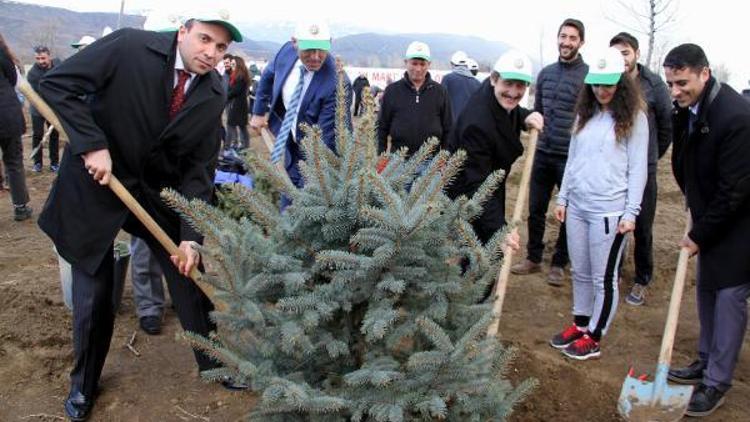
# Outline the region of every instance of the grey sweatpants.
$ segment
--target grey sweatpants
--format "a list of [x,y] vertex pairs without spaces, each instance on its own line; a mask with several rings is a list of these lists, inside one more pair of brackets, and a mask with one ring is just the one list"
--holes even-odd
[[610,216],[606,217],[577,210],[574,206],[569,206],[566,211],[567,239],[568,251],[572,269],[573,285],[573,314],[578,321],[582,316],[589,320],[588,329],[594,339],[598,340],[605,334],[614,317],[619,298],[618,287],[618,268],[624,246],[624,236],[617,232],[619,216]]

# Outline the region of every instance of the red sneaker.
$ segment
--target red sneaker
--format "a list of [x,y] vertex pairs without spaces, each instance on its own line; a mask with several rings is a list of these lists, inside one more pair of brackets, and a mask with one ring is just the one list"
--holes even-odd
[[583,360],[600,357],[600,350],[599,343],[593,339],[586,333],[582,337],[572,343],[562,351],[563,354],[572,359]]
[[576,340],[582,337],[586,333],[578,329],[576,325],[572,324],[563,331],[555,335],[550,341],[550,345],[555,348],[560,349],[564,349]]

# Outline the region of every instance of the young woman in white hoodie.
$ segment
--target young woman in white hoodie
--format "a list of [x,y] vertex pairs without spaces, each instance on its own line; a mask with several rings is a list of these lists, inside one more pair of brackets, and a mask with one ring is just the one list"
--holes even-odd
[[555,210],[556,218],[567,225],[567,240],[573,275],[573,323],[551,339],[550,344],[570,358],[584,360],[601,356],[599,344],[613,320],[618,302],[618,269],[626,234],[634,230],[647,177],[648,143],[648,123],[639,89],[624,73],[624,62],[618,50],[610,47],[592,61],[576,107],[576,117],[565,171]]

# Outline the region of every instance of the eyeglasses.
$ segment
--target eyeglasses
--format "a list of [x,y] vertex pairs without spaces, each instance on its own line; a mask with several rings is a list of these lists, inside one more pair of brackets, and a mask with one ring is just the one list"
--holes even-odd
[[39,45],[40,46],[35,46],[33,49],[35,53],[39,54],[44,53],[49,53],[49,49],[47,46]]

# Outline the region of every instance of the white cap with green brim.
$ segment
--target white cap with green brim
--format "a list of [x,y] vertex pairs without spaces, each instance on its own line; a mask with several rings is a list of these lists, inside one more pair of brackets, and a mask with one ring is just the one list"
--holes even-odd
[[86,35],[81,37],[81,39],[77,42],[69,44],[74,48],[79,48],[83,46],[86,46],[96,41],[97,40],[93,37],[88,35]]
[[503,80],[519,80],[530,84],[533,80],[532,64],[528,56],[517,50],[509,50],[500,57],[494,65],[493,70],[497,72]]
[[175,14],[168,14],[160,12],[153,12],[148,14],[142,28],[146,30],[158,32],[168,32],[177,31],[181,24],[182,18]]
[[232,41],[238,42],[242,42],[243,38],[241,32],[229,21],[230,15],[228,11],[224,10],[212,10],[204,12],[185,15],[186,21],[192,19],[200,22],[220,25],[224,27],[230,34]]
[[405,59],[422,59],[427,61],[431,60],[430,48],[427,44],[419,41],[414,41],[408,45],[405,55]]
[[329,51],[331,48],[331,34],[328,25],[323,22],[315,21],[311,22],[307,21],[298,23],[295,30],[294,37],[297,43],[297,48],[300,50],[322,50]]
[[585,84],[602,85],[616,85],[619,81],[622,75],[625,70],[624,65],[624,60],[620,51],[613,47],[609,47],[595,55],[593,61],[590,62],[588,73],[585,78]]

